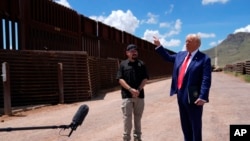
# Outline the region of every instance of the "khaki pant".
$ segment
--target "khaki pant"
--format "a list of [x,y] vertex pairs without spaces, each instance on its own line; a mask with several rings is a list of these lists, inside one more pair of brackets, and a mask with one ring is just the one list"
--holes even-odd
[[141,137],[141,120],[144,108],[144,99],[138,98],[125,98],[127,99],[123,99],[122,104],[123,119],[124,124],[124,128],[123,139],[127,141],[129,141],[131,140],[131,136],[130,136],[132,128],[132,115],[134,118],[134,129],[133,136],[136,138],[140,139]]

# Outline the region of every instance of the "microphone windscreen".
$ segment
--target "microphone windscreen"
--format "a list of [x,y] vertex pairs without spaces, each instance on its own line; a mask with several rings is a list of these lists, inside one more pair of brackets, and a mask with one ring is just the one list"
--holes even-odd
[[76,114],[74,115],[73,119],[73,123],[77,126],[81,125],[87,114],[88,114],[89,108],[87,105],[81,105],[78,110]]

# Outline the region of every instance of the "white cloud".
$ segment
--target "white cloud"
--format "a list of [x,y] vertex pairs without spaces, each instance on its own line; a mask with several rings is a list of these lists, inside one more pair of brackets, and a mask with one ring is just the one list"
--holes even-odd
[[197,34],[202,38],[213,38],[217,36],[213,33],[204,33],[198,32]]
[[170,29],[169,31],[165,33],[161,33],[157,30],[148,30],[148,29],[144,32],[143,39],[149,41],[149,42],[153,42],[153,36],[158,37],[160,41],[163,46],[168,48],[172,47],[176,47],[180,46],[181,42],[179,39],[168,39],[171,37],[180,33],[181,29],[181,27],[182,23],[180,19],[178,19],[174,22],[170,23],[164,22],[166,23],[160,23],[160,27],[162,27]]
[[147,15],[147,17],[150,17],[146,20],[142,20],[141,23],[142,24],[146,23],[149,24],[156,24],[158,21],[158,17],[160,16],[156,15],[152,14],[154,13],[149,12]]
[[163,35],[166,37],[168,37],[179,34],[181,30],[181,27],[182,23],[180,19],[177,19],[174,24],[171,28],[171,30]]
[[182,51],[186,51],[186,44],[184,44],[182,48]]
[[228,2],[230,0],[202,0],[202,5],[205,5],[217,3],[223,3],[224,4]]
[[54,0],[54,2],[55,2],[66,7],[71,8],[71,7],[68,1],[66,0]]
[[167,38],[163,35],[160,34],[158,30],[146,30],[144,34],[144,35],[143,39],[148,41],[152,43],[153,43],[153,36],[157,37],[157,39],[158,37],[161,43],[164,47],[175,47],[180,45],[181,41],[177,39],[173,39],[167,40]]
[[243,27],[235,30],[234,33],[243,32],[250,32],[250,25],[245,26],[247,27]]
[[171,4],[169,9],[165,12],[166,16],[168,14],[171,14],[174,8],[174,6],[175,5]]
[[93,19],[94,20],[103,22],[107,17],[103,16],[90,16],[89,18]]
[[217,41],[211,42],[209,45],[212,47],[214,47],[221,43],[223,40],[219,40]]
[[128,10],[125,12],[122,11],[122,10],[118,10],[116,11],[112,11],[112,12],[108,17],[102,16],[90,16],[90,18],[98,21],[103,22],[103,23],[116,28],[120,30],[125,31],[132,34],[134,33],[136,29],[139,25],[139,21],[133,14],[130,10]]
[[171,23],[165,22],[161,23],[158,25],[162,28],[167,28],[171,27]]
[[149,30],[147,29],[144,33],[144,35],[142,39],[146,40],[150,42],[153,42],[153,36],[157,37],[158,38],[162,37],[161,36],[158,30]]
[[147,15],[149,18],[147,21],[148,24],[156,24],[157,22],[157,20],[158,16],[151,13],[148,13]]
[[181,43],[182,42],[178,39],[171,39],[168,41],[167,41],[164,39],[163,38],[161,42],[164,47],[176,47],[180,45]]
[[219,43],[215,42],[212,42],[208,44],[212,47],[213,47],[217,45]]

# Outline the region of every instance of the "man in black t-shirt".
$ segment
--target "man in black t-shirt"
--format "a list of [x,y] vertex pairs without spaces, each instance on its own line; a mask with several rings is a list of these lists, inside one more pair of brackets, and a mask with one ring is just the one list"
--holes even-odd
[[138,54],[137,47],[133,44],[129,44],[131,45],[128,45],[126,50],[126,54],[128,58],[120,63],[120,67],[117,73],[117,77],[116,77],[119,82],[121,86],[122,103],[122,107],[124,126],[123,140],[125,141],[129,141],[131,140],[131,136],[130,136],[132,128],[132,113],[134,116],[134,130],[133,134],[134,138],[135,141],[141,141],[141,121],[142,115],[144,108],[144,91],[143,87],[144,87],[148,79],[148,76],[146,68],[144,62],[138,59]]

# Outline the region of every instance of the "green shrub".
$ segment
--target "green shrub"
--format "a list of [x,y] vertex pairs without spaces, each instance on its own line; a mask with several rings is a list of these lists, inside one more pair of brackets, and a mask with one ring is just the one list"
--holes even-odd
[[246,82],[249,82],[250,84],[250,75],[245,75],[245,77],[244,77]]
[[236,77],[238,77],[246,82],[250,83],[250,75],[246,74],[244,74],[246,75],[235,72],[224,71],[224,73],[235,76]]

